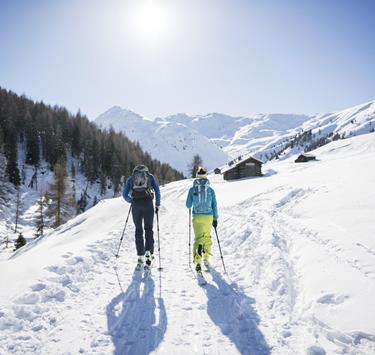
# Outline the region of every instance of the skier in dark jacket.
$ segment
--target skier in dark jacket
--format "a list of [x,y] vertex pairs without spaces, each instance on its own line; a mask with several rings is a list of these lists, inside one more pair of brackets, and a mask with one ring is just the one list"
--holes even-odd
[[[156,178],[151,174],[149,172],[147,167],[143,165],[139,165],[134,168],[133,173],[127,180],[123,192],[124,199],[132,205],[132,215],[135,226],[135,239],[138,261],[136,269],[139,270],[143,267],[145,258],[146,267],[150,267],[153,258],[154,249],[153,226],[154,213],[158,213],[160,206],[160,202],[161,198],[160,191]],[[145,237],[145,241],[143,235],[143,225],[144,223]],[[155,211],[153,202],[155,193]]]

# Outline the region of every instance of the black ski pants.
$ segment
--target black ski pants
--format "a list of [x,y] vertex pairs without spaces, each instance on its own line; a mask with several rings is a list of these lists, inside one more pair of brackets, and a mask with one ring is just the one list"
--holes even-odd
[[[135,225],[135,240],[137,252],[138,256],[144,255],[146,251],[150,251],[152,255],[154,251],[153,224],[154,214],[153,199],[138,199],[132,201],[132,213],[133,221]],[[145,237],[145,241],[143,235],[143,225],[144,223]]]

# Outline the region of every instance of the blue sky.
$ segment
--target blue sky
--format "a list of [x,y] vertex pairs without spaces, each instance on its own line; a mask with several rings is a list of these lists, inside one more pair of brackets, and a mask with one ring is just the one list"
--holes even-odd
[[179,112],[201,114],[215,111],[236,115],[246,115],[263,112],[302,113],[331,112],[375,99],[375,1],[365,0],[188,0],[0,0],[0,86],[48,103],[63,105],[73,112],[79,109],[92,118],[116,104],[149,117],[163,116]]

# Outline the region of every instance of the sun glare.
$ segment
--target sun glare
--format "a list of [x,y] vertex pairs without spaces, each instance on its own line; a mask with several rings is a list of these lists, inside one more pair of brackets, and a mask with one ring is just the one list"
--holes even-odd
[[135,8],[133,16],[133,30],[138,37],[143,41],[156,42],[162,41],[167,35],[169,30],[170,30],[169,26],[170,20],[167,12],[165,7],[162,7],[161,1],[153,0],[147,1],[140,1],[137,7]]

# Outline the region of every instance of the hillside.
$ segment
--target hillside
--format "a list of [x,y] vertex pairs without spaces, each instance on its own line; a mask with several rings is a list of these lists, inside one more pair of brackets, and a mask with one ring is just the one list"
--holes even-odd
[[199,154],[210,169],[225,164],[229,158],[227,154],[223,151],[207,137],[203,134],[177,120],[160,119],[154,120],[147,119],[131,111],[117,107],[113,107],[96,118],[95,122],[100,126],[106,128],[112,127],[118,132],[122,132],[131,140],[135,142],[139,142],[142,148],[152,156],[163,162],[166,162],[186,175],[190,175],[188,166],[192,161],[194,155]]
[[3,252],[10,253],[13,249],[13,243],[19,232],[23,232],[28,240],[36,237],[37,220],[43,221],[42,225],[47,229],[55,227],[93,206],[101,199],[121,195],[124,176],[130,175],[135,165],[142,163],[148,165],[151,171],[158,176],[161,184],[183,178],[182,174],[145,153],[139,145],[132,142],[121,133],[117,133],[112,130],[102,130],[80,113],[72,114],[62,107],[46,105],[42,102],[36,102],[0,87],[0,259]]
[[188,266],[188,212],[184,204],[191,180],[170,183],[162,188],[162,206],[160,217],[161,261],[165,271],[159,274],[154,268],[152,278],[143,282],[133,272],[136,259],[134,247],[134,229],[131,222],[126,231],[119,259],[114,258],[129,206],[120,198],[105,200],[51,233],[21,249],[11,259],[0,262],[0,290],[0,353],[31,353],[136,354],[140,353],[171,354],[326,354],[340,353],[355,354],[375,354],[375,332],[373,298],[375,291],[374,257],[375,253],[373,213],[375,205],[375,135],[369,134],[330,143],[314,151],[319,161],[305,164],[295,164],[292,158],[269,163],[264,166],[265,177],[226,182],[219,176],[211,176],[211,183],[217,194],[220,215],[218,230],[228,274],[224,275],[216,242],[214,244],[212,262],[214,269],[211,274],[206,274],[209,284],[200,288]]

